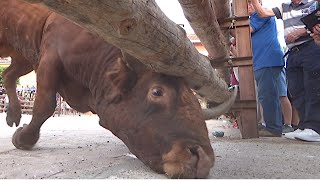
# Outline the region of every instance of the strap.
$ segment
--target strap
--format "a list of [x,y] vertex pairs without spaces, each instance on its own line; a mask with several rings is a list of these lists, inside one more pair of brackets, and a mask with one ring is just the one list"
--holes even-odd
[[272,9],[272,10],[277,18],[278,19],[282,19],[282,15],[279,8],[277,7],[273,8]]

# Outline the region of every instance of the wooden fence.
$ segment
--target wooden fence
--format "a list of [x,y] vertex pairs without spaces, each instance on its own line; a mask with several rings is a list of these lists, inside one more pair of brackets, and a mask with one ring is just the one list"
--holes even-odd
[[[20,100],[21,108],[22,115],[23,114],[30,114],[31,116],[33,109],[34,102],[32,99],[31,101],[27,100]],[[5,99],[5,95],[0,95],[0,113],[5,112],[6,112],[7,104]],[[55,110],[54,115],[56,115],[60,116],[62,112],[60,101],[58,101],[57,104],[57,106]]]

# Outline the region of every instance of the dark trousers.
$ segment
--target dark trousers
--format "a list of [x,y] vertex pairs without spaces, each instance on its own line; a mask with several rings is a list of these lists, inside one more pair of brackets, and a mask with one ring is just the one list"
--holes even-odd
[[304,129],[306,128],[315,130],[316,132],[320,134],[320,47],[318,46],[312,41],[301,46],[294,48],[290,51],[288,55],[287,66],[287,72],[288,86],[289,92],[291,96],[293,104],[298,111],[300,119],[299,128]]

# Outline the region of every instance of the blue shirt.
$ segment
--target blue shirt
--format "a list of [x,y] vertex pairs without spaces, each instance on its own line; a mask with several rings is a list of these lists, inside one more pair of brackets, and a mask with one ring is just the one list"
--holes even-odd
[[270,67],[284,66],[283,52],[277,37],[277,29],[275,19],[274,17],[260,18],[256,12],[250,16],[250,25],[253,29],[252,35],[252,41],[253,59],[254,71],[258,70],[263,68]]

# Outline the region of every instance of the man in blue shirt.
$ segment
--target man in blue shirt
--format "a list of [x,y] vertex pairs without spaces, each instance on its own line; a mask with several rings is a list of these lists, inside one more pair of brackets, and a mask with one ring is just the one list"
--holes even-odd
[[284,67],[283,52],[277,37],[277,32],[275,19],[274,17],[262,18],[258,16],[250,0],[248,2],[248,7],[250,18],[250,27],[252,38],[253,60],[254,75],[257,85],[257,90],[259,102],[261,103],[263,111],[263,115],[266,127],[258,132],[260,136],[271,136],[280,137],[282,133],[282,126],[283,122],[279,96],[287,96],[287,89],[283,74],[284,72]]
[[288,3],[282,3],[282,5],[271,10],[263,9],[258,1],[259,0],[252,0],[255,9],[260,17],[270,17],[275,16],[279,19],[283,19],[284,22],[285,38],[289,50],[287,62],[287,75],[289,92],[293,100],[293,104],[299,112],[300,120],[299,125],[297,130],[293,132],[285,134],[285,137],[291,139],[296,139],[315,142],[320,142],[320,60],[320,47],[317,46],[300,19],[305,16],[316,10],[318,6],[318,2],[314,0],[292,0]]

